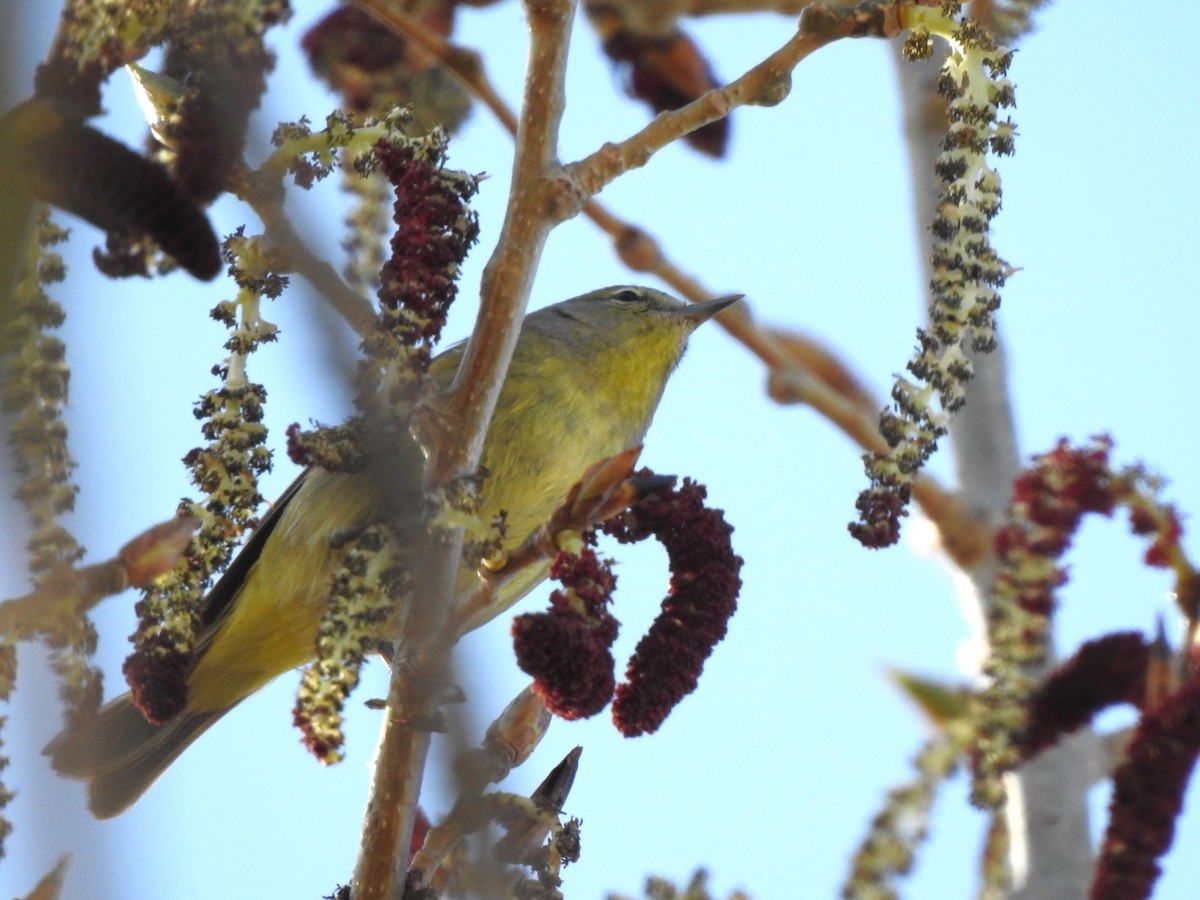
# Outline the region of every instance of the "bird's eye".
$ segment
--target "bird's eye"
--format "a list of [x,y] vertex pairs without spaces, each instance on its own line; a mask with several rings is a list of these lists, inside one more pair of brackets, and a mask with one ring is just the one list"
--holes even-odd
[[641,293],[632,289],[624,289],[614,294],[613,299],[623,303],[634,302],[641,299]]

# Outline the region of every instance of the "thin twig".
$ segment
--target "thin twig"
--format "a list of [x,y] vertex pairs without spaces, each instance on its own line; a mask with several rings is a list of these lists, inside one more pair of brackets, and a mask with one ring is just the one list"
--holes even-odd
[[791,90],[791,73],[803,60],[822,47],[839,39],[851,37],[891,37],[903,30],[901,9],[915,5],[924,5],[924,1],[887,3],[871,1],[842,9],[819,4],[809,5],[802,13],[798,30],[782,47],[726,86],[710,90],[681,108],[661,113],[638,133],[619,143],[607,143],[587,157],[564,167],[574,182],[573,188],[591,198],[622,173],[645,165],[654,154],[677,139],[729,114],[735,108],[747,105],[773,106],[782,101]]
[[120,593],[129,587],[145,587],[174,567],[186,549],[193,534],[199,526],[199,520],[190,516],[176,516],[143,531],[126,543],[112,559],[77,568],[64,564],[46,573],[30,594],[0,602],[0,634],[15,637],[53,634],[67,623],[81,616],[107,597]]

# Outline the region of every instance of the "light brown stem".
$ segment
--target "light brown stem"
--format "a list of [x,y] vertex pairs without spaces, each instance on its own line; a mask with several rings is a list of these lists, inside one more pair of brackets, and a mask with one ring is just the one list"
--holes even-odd
[[[431,448],[426,480],[437,485],[474,469],[513,348],[540,256],[555,217],[548,211],[546,184],[557,175],[557,138],[564,102],[564,81],[570,29],[575,9],[574,0],[525,0],[531,40],[522,116],[518,127],[513,182],[499,243],[484,271],[479,317],[456,380],[444,399],[441,432]],[[422,580],[407,616],[392,669],[387,718],[376,760],[374,777],[352,889],[354,900],[394,900],[403,888],[406,858],[430,742],[429,729],[435,718],[451,643],[442,637],[461,556],[457,542],[436,545],[423,559]]]
[[564,168],[574,183],[571,189],[591,199],[619,175],[645,165],[654,154],[669,144],[743,106],[772,106],[783,101],[792,87],[792,70],[817,50],[844,37],[894,37],[904,30],[904,12],[909,6],[935,6],[934,0],[864,0],[855,5],[842,7],[830,4],[810,4],[804,8],[797,31],[784,45],[730,84],[706,92],[685,106],[662,113],[639,132],[617,144],[607,143],[591,155]]
[[498,244],[482,274],[480,312],[461,367],[448,396],[447,409],[455,432],[434,465],[434,476],[443,479],[473,466],[480,456],[482,442],[518,335],[518,330],[545,242],[554,224],[567,217],[548,209],[548,185],[558,177],[557,144],[559,125],[565,104],[564,79],[570,29],[575,7],[573,0],[526,0],[531,36],[530,59],[517,137],[510,197]]
[[927,5],[927,0],[892,2],[867,0],[852,7],[841,8],[824,4],[810,4],[803,10],[797,32],[778,50],[726,86],[710,90],[683,107],[661,113],[638,133],[619,143],[607,143],[583,160],[565,166],[576,190],[591,198],[618,176],[631,169],[644,166],[655,153],[681,137],[728,114],[737,107],[748,105],[774,106],[790,93],[791,73],[803,60],[822,47],[839,39],[851,37],[891,37],[903,30],[902,9],[915,5]]
[[773,105],[783,99],[790,89],[790,73],[805,57],[836,38],[828,34],[809,33],[801,30],[780,49],[727,86],[710,90],[684,107],[661,113],[638,133],[618,143],[607,143],[584,159],[566,165],[565,169],[580,190],[590,197],[598,193],[618,176],[632,169],[644,166],[656,152],[683,136],[703,126],[726,116],[736,107],[751,104]]

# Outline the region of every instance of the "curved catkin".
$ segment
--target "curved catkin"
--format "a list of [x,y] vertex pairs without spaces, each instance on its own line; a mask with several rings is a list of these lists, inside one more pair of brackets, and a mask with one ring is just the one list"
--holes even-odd
[[58,116],[57,127],[23,147],[21,173],[34,196],[68,211],[109,232],[146,234],[193,276],[209,281],[219,273],[221,266],[218,240],[202,208],[178,187],[166,169],[74,117]]

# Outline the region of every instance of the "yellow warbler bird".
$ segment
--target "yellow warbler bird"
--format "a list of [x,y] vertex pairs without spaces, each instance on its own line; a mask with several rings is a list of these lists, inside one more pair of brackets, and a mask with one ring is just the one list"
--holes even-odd
[[[379,520],[386,504],[378,472],[334,473],[315,468],[301,474],[267,516],[207,598],[203,632],[188,680],[188,703],[180,715],[162,726],[146,721],[127,694],[106,704],[87,726],[60,734],[45,749],[59,773],[89,781],[89,808],[100,819],[116,815],[133,803],[186,747],[231,708],[281,674],[310,661],[338,559],[330,537]],[[490,473],[482,488],[482,521],[506,513],[505,549],[511,549],[547,518],[565,494],[591,464],[641,442],[691,332],[741,295],[689,305],[651,288],[619,286],[601,289],[533,312],[525,318],[485,442],[481,463]],[[512,605],[546,577],[547,565],[529,567],[505,586],[496,611]],[[464,353],[461,343],[444,352],[432,361],[430,375],[448,387]],[[476,581],[465,564],[458,583],[464,592]]]

